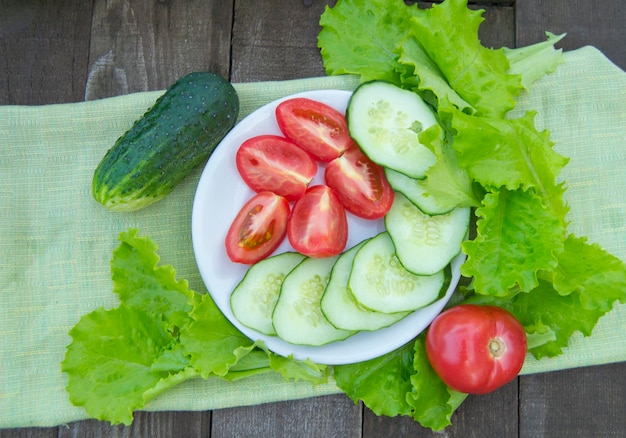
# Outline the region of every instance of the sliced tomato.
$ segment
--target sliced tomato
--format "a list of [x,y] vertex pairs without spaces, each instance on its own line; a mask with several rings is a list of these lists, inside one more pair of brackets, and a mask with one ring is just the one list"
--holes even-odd
[[284,197],[291,202],[300,198],[317,172],[317,165],[311,155],[291,141],[283,137],[274,135],[260,135],[244,141],[239,148],[236,155],[236,165],[242,178],[249,187],[256,192],[269,191]]
[[241,209],[235,218],[228,231],[225,241],[226,251],[229,257],[233,262],[245,264],[253,264],[270,255],[280,244],[285,239],[289,210],[289,204],[286,198],[265,190],[253,196]]
[[382,217],[390,210],[394,197],[393,190],[388,182],[383,168],[369,159],[361,150],[359,146],[355,143],[339,157],[330,162],[325,169],[325,183],[335,190],[346,210],[360,217],[367,219],[377,219]]
[[325,185],[316,185],[309,188],[303,197],[295,203],[288,221],[287,230],[288,239],[292,247],[297,251],[309,257],[328,257],[340,254],[346,246],[348,235],[348,225],[345,210],[333,189]]
[[319,161],[328,162],[337,157],[351,145],[352,140],[349,134],[345,116],[340,112],[328,105],[308,98],[293,98],[282,102],[278,105],[275,112],[278,125],[284,135],[309,152]]

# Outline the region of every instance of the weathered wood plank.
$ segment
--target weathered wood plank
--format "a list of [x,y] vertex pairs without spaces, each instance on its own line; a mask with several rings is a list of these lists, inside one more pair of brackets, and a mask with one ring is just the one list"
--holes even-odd
[[57,438],[57,428],[17,428],[15,429],[8,429],[0,430],[0,437],[3,438]]
[[592,2],[584,0],[526,0],[517,2],[517,45],[525,45],[545,39],[545,30],[556,34],[567,33],[566,37],[558,45],[567,50],[575,49],[587,45],[593,45],[603,52],[606,56],[623,69],[626,69],[626,3],[622,0],[604,0],[600,2]]
[[399,417],[393,418],[376,416],[367,409],[364,415],[363,438],[375,438],[383,436],[398,437],[412,436],[419,437],[441,437],[439,436],[466,438],[472,437],[483,438],[517,437],[518,384],[516,380],[493,392],[479,396],[469,396],[455,412],[451,419],[452,424],[440,432],[434,432],[421,426],[409,417]]
[[0,104],[16,104],[33,105],[82,101],[84,94],[87,62],[88,58],[92,7],[91,3],[78,0],[61,0],[53,2],[44,2],[0,0]]
[[335,1],[315,1],[310,4],[288,0],[278,0],[270,2],[253,2],[245,0],[236,0],[235,17],[233,31],[232,81],[237,82],[244,82],[293,79],[325,75],[317,45],[317,35],[319,31],[319,18],[326,5],[334,5]]
[[201,437],[210,436],[210,412],[136,412],[131,426],[118,425],[113,426],[108,423],[94,420],[89,420],[72,423],[67,427],[61,425],[58,429],[58,438],[82,438],[86,437],[99,438],[127,438],[144,437],[149,438],[192,437]]
[[626,362],[601,366],[587,367],[521,377],[520,432],[520,438],[548,437],[552,438],[623,437],[626,430],[626,392],[623,384],[626,373]]
[[356,404],[341,394],[314,398],[265,404],[248,407],[233,408],[214,411],[211,438],[260,437],[328,437],[361,438],[361,405]]
[[180,77],[193,71],[202,70],[214,71],[229,79],[230,71],[230,37],[232,18],[232,1],[211,1],[197,0],[173,3],[168,1],[150,2],[132,2],[128,0],[95,1],[94,6],[90,48],[89,74],[84,99],[89,100],[141,91],[165,89]]

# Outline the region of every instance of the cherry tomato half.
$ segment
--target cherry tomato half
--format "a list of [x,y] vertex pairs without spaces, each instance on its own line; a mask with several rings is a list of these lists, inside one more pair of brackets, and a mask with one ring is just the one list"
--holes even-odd
[[527,350],[527,340],[523,326],[511,313],[499,307],[462,304],[450,308],[438,315],[432,323],[426,335],[426,352],[432,367],[447,386],[458,391],[473,394],[483,394],[493,391],[514,379],[522,368]]
[[325,170],[325,183],[335,190],[346,210],[360,217],[367,219],[377,219],[382,217],[388,212],[392,205],[394,197],[394,193],[388,182],[383,168],[372,161],[363,153],[357,143],[354,144],[340,156],[329,163]]
[[249,187],[256,192],[271,191],[278,195],[283,196],[290,202],[299,199],[305,192],[307,187],[317,172],[317,164],[308,153],[291,141],[283,137],[274,135],[260,135],[244,141],[239,148],[236,155],[236,165],[242,178]]
[[297,251],[307,256],[314,257],[328,257],[340,254],[346,246],[348,235],[348,225],[345,210],[333,189],[325,185],[316,185],[309,188],[303,197],[295,203],[288,221],[287,234],[291,246]]
[[253,264],[268,256],[278,247],[285,237],[289,211],[289,203],[285,198],[268,191],[264,191],[257,194],[247,201],[236,216],[229,229],[225,241],[226,251],[229,257],[233,262],[245,264]]
[[305,98],[292,98],[280,103],[275,110],[276,119],[280,129],[285,136],[313,155],[319,161],[328,162],[337,157],[347,149],[353,143],[349,134],[346,120],[344,115],[332,107],[321,102]]

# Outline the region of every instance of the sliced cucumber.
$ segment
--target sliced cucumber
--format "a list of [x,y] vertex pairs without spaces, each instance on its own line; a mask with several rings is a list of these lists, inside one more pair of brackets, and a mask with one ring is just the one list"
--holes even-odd
[[337,329],[326,319],[321,310],[321,300],[335,262],[338,256],[325,258],[306,258],[291,271],[285,278],[282,284],[280,294],[272,316],[274,328],[278,336],[285,341],[293,344],[317,346],[344,339],[356,333],[352,331]]
[[346,113],[349,131],[364,152],[372,161],[414,178],[423,178],[427,169],[435,163],[436,157],[432,151],[420,143],[418,136],[420,132],[437,123],[434,113],[418,94],[398,87],[385,81],[372,81],[359,85],[351,97]]
[[233,314],[241,323],[248,327],[268,335],[276,335],[272,322],[272,316],[275,305],[278,299],[282,283],[287,274],[306,257],[302,254],[291,252],[286,252],[265,259],[251,266],[243,278],[233,291],[230,298],[230,303]]
[[405,269],[396,256],[396,249],[388,233],[383,231],[368,241],[357,251],[353,264],[349,280],[349,286],[355,299],[362,305],[371,310],[386,313],[390,313],[412,311],[430,304],[439,298],[442,291],[448,282],[444,270],[440,271],[433,275],[427,276],[416,275]]
[[438,202],[435,197],[429,194],[424,183],[425,179],[419,179],[413,178],[399,172],[386,168],[385,173],[390,186],[397,192],[401,193],[411,202],[426,214],[432,215],[436,215],[448,213],[454,208],[449,205],[444,205]]
[[410,312],[390,313],[375,312],[364,307],[355,300],[348,286],[352,266],[356,253],[368,241],[365,240],[346,251],[338,258],[332,270],[330,278],[321,301],[321,309],[329,322],[338,328],[348,330],[371,331],[386,327],[404,318]]
[[470,207],[456,208],[446,214],[431,216],[423,212],[400,193],[396,191],[394,201],[390,210],[385,217],[385,226],[395,246],[398,259],[408,271],[418,275],[431,275],[443,269],[461,251],[461,244],[468,232],[470,216]]

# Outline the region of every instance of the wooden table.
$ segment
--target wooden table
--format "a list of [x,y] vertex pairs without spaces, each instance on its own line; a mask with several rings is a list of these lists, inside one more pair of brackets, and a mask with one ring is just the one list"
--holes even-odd
[[[325,6],[335,1],[307,0],[134,0],[57,1],[0,0],[0,104],[33,105],[82,101],[141,91],[164,89],[183,74],[196,70],[213,70],[236,82],[292,79],[325,75],[316,45],[319,18]],[[626,435],[626,362],[522,377],[490,395],[468,398],[453,417],[453,425],[446,430],[447,436],[470,437],[614,437]],[[252,437],[367,437],[436,436],[407,418],[380,418],[341,394],[294,401],[205,412],[139,412],[130,428],[91,420],[58,427],[0,430],[0,438],[17,437]],[[515,47],[543,40],[544,31],[569,33],[560,46],[568,50],[594,44],[619,66],[626,70],[626,4],[621,0],[505,0],[475,3],[486,10],[486,22],[481,29],[484,45]]]

